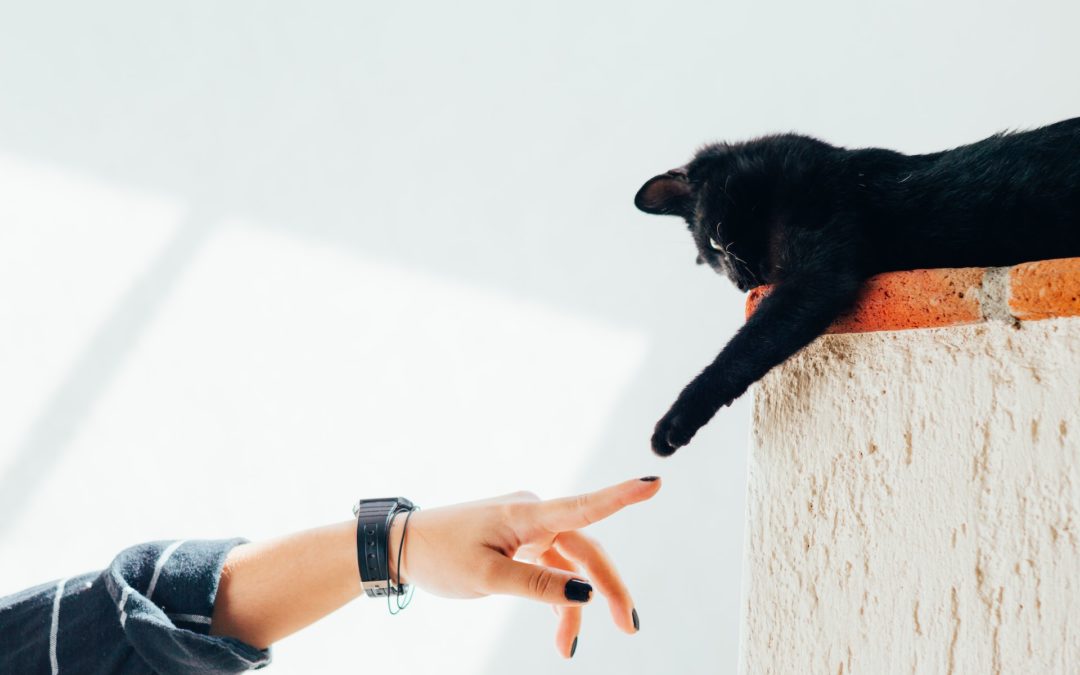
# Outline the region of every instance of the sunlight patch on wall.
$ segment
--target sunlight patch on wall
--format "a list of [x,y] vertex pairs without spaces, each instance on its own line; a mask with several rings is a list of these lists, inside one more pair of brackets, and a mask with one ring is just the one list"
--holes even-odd
[[[640,365],[647,345],[642,335],[525,302],[495,289],[465,285],[233,220],[216,229],[130,355],[56,471],[52,473],[6,544],[25,553],[12,572],[22,583],[102,564],[120,547],[152,538],[242,536],[259,538],[350,517],[349,506],[357,497],[402,494],[430,507],[527,488],[552,497],[571,489],[584,469],[622,391]],[[384,602],[357,602],[323,623],[319,630],[284,642],[277,651],[280,672],[336,672],[338,664],[327,661],[325,645],[353,641],[362,633],[372,648],[365,652],[365,668],[422,672],[434,651],[453,661],[456,673],[480,670],[512,606],[502,599],[457,604],[420,594],[425,609],[388,621]],[[62,517],[73,502],[95,526],[76,541],[53,542],[40,532]],[[425,635],[425,650],[415,650],[415,635]],[[119,513],[123,519],[106,524],[106,516]]]

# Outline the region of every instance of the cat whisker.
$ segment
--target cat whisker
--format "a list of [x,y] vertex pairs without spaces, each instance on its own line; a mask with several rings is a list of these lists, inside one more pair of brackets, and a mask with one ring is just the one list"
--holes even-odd
[[742,263],[748,270],[748,264],[733,252],[731,248],[732,243],[729,243],[725,246],[723,246],[724,252],[738,262]]
[[740,265],[748,276],[753,277],[754,274],[748,263],[741,258],[731,250],[731,243],[728,243],[726,246],[722,246],[723,252],[733,260],[734,260],[737,265]]

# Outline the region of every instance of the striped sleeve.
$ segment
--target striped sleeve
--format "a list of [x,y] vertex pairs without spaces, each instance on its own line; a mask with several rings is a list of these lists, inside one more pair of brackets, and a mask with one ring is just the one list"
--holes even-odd
[[104,571],[44,584],[0,600],[0,673],[235,673],[263,667],[270,662],[270,653],[233,639],[208,635],[221,570],[228,552],[243,539],[210,541],[198,540],[147,543],[124,550]]

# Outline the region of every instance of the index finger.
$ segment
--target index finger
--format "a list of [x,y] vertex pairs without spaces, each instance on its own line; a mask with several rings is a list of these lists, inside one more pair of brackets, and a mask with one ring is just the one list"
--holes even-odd
[[627,506],[649,499],[657,493],[660,487],[660,480],[655,475],[643,478],[626,481],[594,492],[541,502],[535,505],[538,523],[549,531],[556,533],[579,529],[606,518]]

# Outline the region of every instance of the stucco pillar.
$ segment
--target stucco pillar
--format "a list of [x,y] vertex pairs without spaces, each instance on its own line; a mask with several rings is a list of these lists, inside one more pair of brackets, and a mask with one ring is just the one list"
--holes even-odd
[[[740,668],[743,673],[1080,673],[1080,258],[994,269],[922,271],[884,275],[869,282],[856,310],[808,348],[771,373],[755,387],[748,502]],[[751,297],[750,312],[767,288]]]

